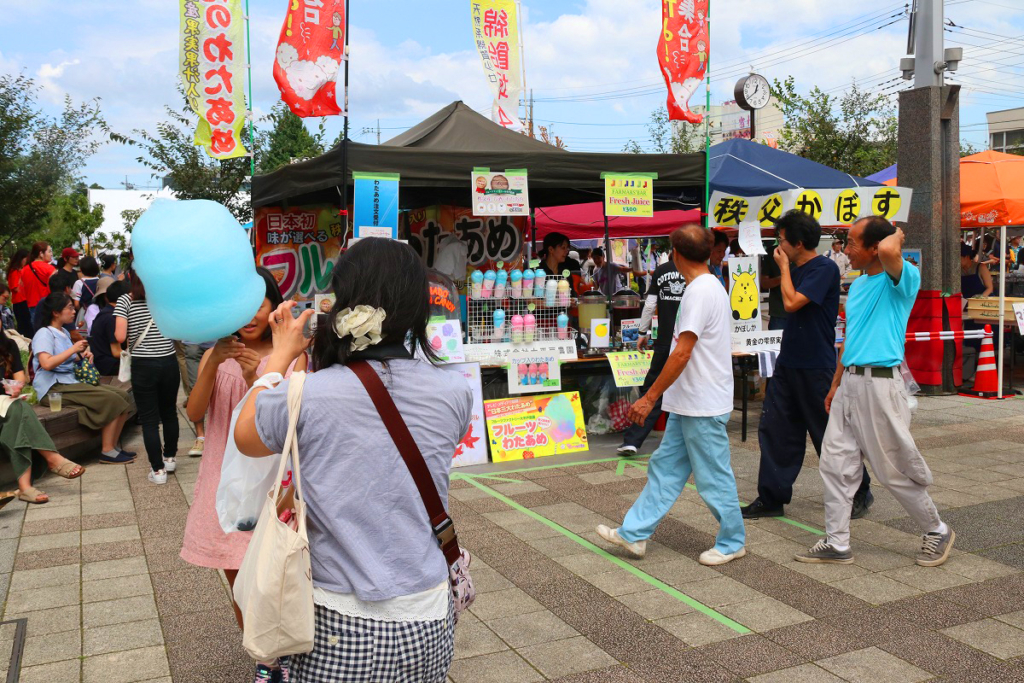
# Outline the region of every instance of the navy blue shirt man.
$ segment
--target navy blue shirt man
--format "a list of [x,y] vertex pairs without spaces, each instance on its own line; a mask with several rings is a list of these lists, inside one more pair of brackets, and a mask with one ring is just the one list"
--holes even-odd
[[[837,360],[835,328],[839,309],[840,271],[833,261],[816,253],[822,229],[811,216],[793,209],[776,222],[780,244],[772,256],[780,272],[780,289],[787,316],[787,320],[775,371],[767,390],[758,433],[761,452],[757,499],[741,510],[745,518],[753,518],[784,515],[784,505],[791,502],[793,486],[802,466],[808,433],[819,457],[828,420],[825,399],[831,388]],[[854,516],[862,516],[870,504],[869,478],[865,470],[860,488],[854,500]]]

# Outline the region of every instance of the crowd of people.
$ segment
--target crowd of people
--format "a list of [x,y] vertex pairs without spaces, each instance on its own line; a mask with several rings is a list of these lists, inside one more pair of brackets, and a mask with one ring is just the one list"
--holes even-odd
[[[200,436],[189,454],[202,456],[180,555],[189,564],[222,570],[233,587],[252,537],[251,529],[224,533],[216,507],[224,456],[230,445],[254,459],[282,452],[289,430],[288,390],[294,374],[307,371],[295,432],[302,465],[315,610],[315,634],[312,652],[256,663],[255,681],[399,680],[444,681],[453,657],[455,612],[446,560],[387,417],[382,416],[353,368],[365,361],[382,380],[423,459],[441,500],[447,500],[451,455],[471,423],[472,392],[461,376],[436,365],[426,332],[430,314],[428,271],[412,249],[392,240],[366,239],[341,254],[332,275],[333,307],[308,336],[309,311],[296,316],[269,271],[257,269],[265,284],[265,298],[250,322],[225,340],[178,344],[162,335],[147,304],[145,284],[131,268],[119,273],[115,259],[83,257],[67,248],[56,265],[45,242],[15,256],[1,297],[10,296],[16,330],[31,340],[31,381],[11,336],[0,339],[0,368],[13,387],[31,382],[41,404],[75,407],[81,424],[102,434],[100,463],[129,464],[137,456],[117,445],[132,405],[124,390],[93,380],[83,367],[124,378],[127,362],[153,485],[163,485],[175,470],[179,443],[177,397],[184,386],[187,416]],[[881,218],[861,219],[849,232],[848,241],[819,256],[820,226],[806,214],[790,211],[776,224],[779,244],[768,260],[776,269],[763,274],[776,294],[786,331],[759,427],[761,457],[756,500],[740,507],[726,426],[733,408],[731,313],[723,262],[743,252],[721,235],[691,224],[674,231],[667,255],[631,256],[628,263],[607,266],[601,249],[575,254],[564,235],[547,235],[540,260],[547,272],[580,272],[581,282],[609,292],[624,284],[599,279],[631,272],[645,284],[641,347],[653,345],[654,357],[619,454],[635,456],[662,410],[669,414],[664,438],[650,459],[647,484],[618,527],[598,526],[598,536],[638,558],[690,477],[720,525],[714,545],[698,557],[704,565],[721,565],[746,555],[745,520],[783,515],[802,465],[807,435],[820,457],[826,537],[794,559],[804,563],[852,563],[849,525],[872,505],[866,463],[922,529],[918,565],[935,566],[946,561],[955,538],[926,491],[932,477],[910,433],[906,389],[899,371],[906,323],[920,284],[919,269],[902,258],[903,233]],[[22,499],[44,504],[47,495],[31,486],[32,450],[61,477],[81,477],[86,469],[60,456],[35,414],[14,389],[0,405],[0,444],[10,456]],[[864,273],[849,287],[846,340],[837,353],[835,327],[843,268]],[[649,335],[653,315],[672,324],[653,341]]]

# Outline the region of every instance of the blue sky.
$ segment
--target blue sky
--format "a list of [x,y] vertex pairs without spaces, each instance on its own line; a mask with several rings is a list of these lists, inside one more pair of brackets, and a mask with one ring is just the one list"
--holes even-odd
[[[655,0],[523,0],[527,83],[536,96],[535,115],[577,151],[619,151],[630,137],[646,142],[645,123],[651,111],[665,101],[654,52],[660,28],[660,3]],[[24,71],[43,86],[43,101],[55,111],[66,94],[77,100],[100,96],[107,118],[115,129],[152,128],[162,119],[162,104],[176,105],[177,0],[135,0],[128,2],[34,0],[8,5],[0,19],[0,72]],[[893,92],[901,86],[896,66],[905,48],[907,23],[898,16],[904,5],[893,0],[863,0],[857,4],[819,0],[712,0],[712,100],[730,99],[734,80],[752,67],[772,79],[793,75],[801,91],[817,85],[838,93],[855,78],[870,91]],[[391,137],[457,98],[487,114],[491,97],[470,40],[469,1],[352,0],[351,127],[354,140],[374,142],[377,134],[361,133],[380,122],[383,140]],[[1024,3],[1020,0],[947,0],[946,16],[954,23],[945,34],[947,46],[962,45],[966,56],[956,81],[965,84],[961,113],[962,136],[980,147],[986,145],[985,112],[1024,105]],[[287,0],[250,0],[256,115],[267,112],[279,96],[270,70]],[[133,151],[110,143],[93,158],[85,171],[88,181],[114,188],[126,178],[137,185],[152,182]],[[332,138],[340,129],[340,119],[328,122]]]

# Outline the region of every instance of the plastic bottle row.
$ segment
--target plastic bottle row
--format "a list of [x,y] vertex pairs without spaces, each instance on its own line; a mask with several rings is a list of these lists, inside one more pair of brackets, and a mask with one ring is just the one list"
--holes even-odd
[[570,288],[568,280],[547,275],[544,271],[527,269],[523,271],[516,269],[510,272],[502,270],[482,272],[476,269],[470,276],[470,299],[503,299],[509,296],[514,299],[531,298],[544,299],[546,306],[568,306],[570,302]]
[[[515,343],[534,341],[537,336],[537,319],[532,313],[524,316],[516,314],[508,321],[511,329],[510,339]],[[493,312],[493,339],[504,339],[509,332],[506,328],[506,312],[502,309],[498,309]],[[560,313],[556,320],[557,339],[564,340],[569,338],[568,316],[564,313]]]

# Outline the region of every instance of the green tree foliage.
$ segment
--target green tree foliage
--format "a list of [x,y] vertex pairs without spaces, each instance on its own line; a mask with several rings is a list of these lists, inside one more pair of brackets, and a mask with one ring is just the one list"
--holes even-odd
[[290,163],[294,160],[315,157],[324,153],[325,121],[322,117],[316,134],[310,133],[302,119],[291,112],[282,102],[278,102],[271,111],[261,122],[269,124],[269,130],[261,130],[257,143],[257,174],[264,174],[272,172]]
[[796,93],[793,77],[789,77],[784,81],[774,80],[773,94],[778,106],[785,116],[785,124],[780,132],[779,148],[856,176],[865,176],[896,163],[898,122],[896,108],[887,96],[866,94],[855,82],[845,93],[836,97],[814,87],[807,96]]
[[100,204],[90,208],[88,200],[88,189],[84,183],[79,183],[71,193],[59,195],[54,199],[48,212],[47,225],[32,238],[47,241],[58,251],[64,247],[79,245],[84,246],[91,243],[93,236],[102,224],[104,207]]
[[623,152],[638,154],[642,153],[679,154],[691,153],[702,150],[704,145],[704,136],[701,127],[693,125],[683,121],[675,122],[669,120],[666,107],[662,106],[652,111],[647,127],[650,143],[649,147],[644,147],[634,140],[629,140],[623,148]]
[[88,206],[75,197],[76,175],[103,141],[95,134],[108,131],[96,99],[76,105],[69,97],[65,99],[62,112],[54,118],[45,114],[38,104],[38,88],[33,80],[23,75],[2,75],[0,79],[0,247],[28,242],[40,232],[49,229],[65,218],[80,225],[88,224]]
[[138,148],[142,152],[137,161],[151,170],[153,178],[166,178],[178,199],[186,200],[203,199],[215,201],[227,207],[240,223],[252,220],[251,202],[246,192],[251,163],[247,156],[222,161],[210,158],[204,148],[195,144],[194,134],[197,123],[197,116],[186,105],[179,111],[165,105],[166,120],[156,124],[153,132],[141,129],[132,130],[131,135],[114,133],[110,135],[114,141]]

